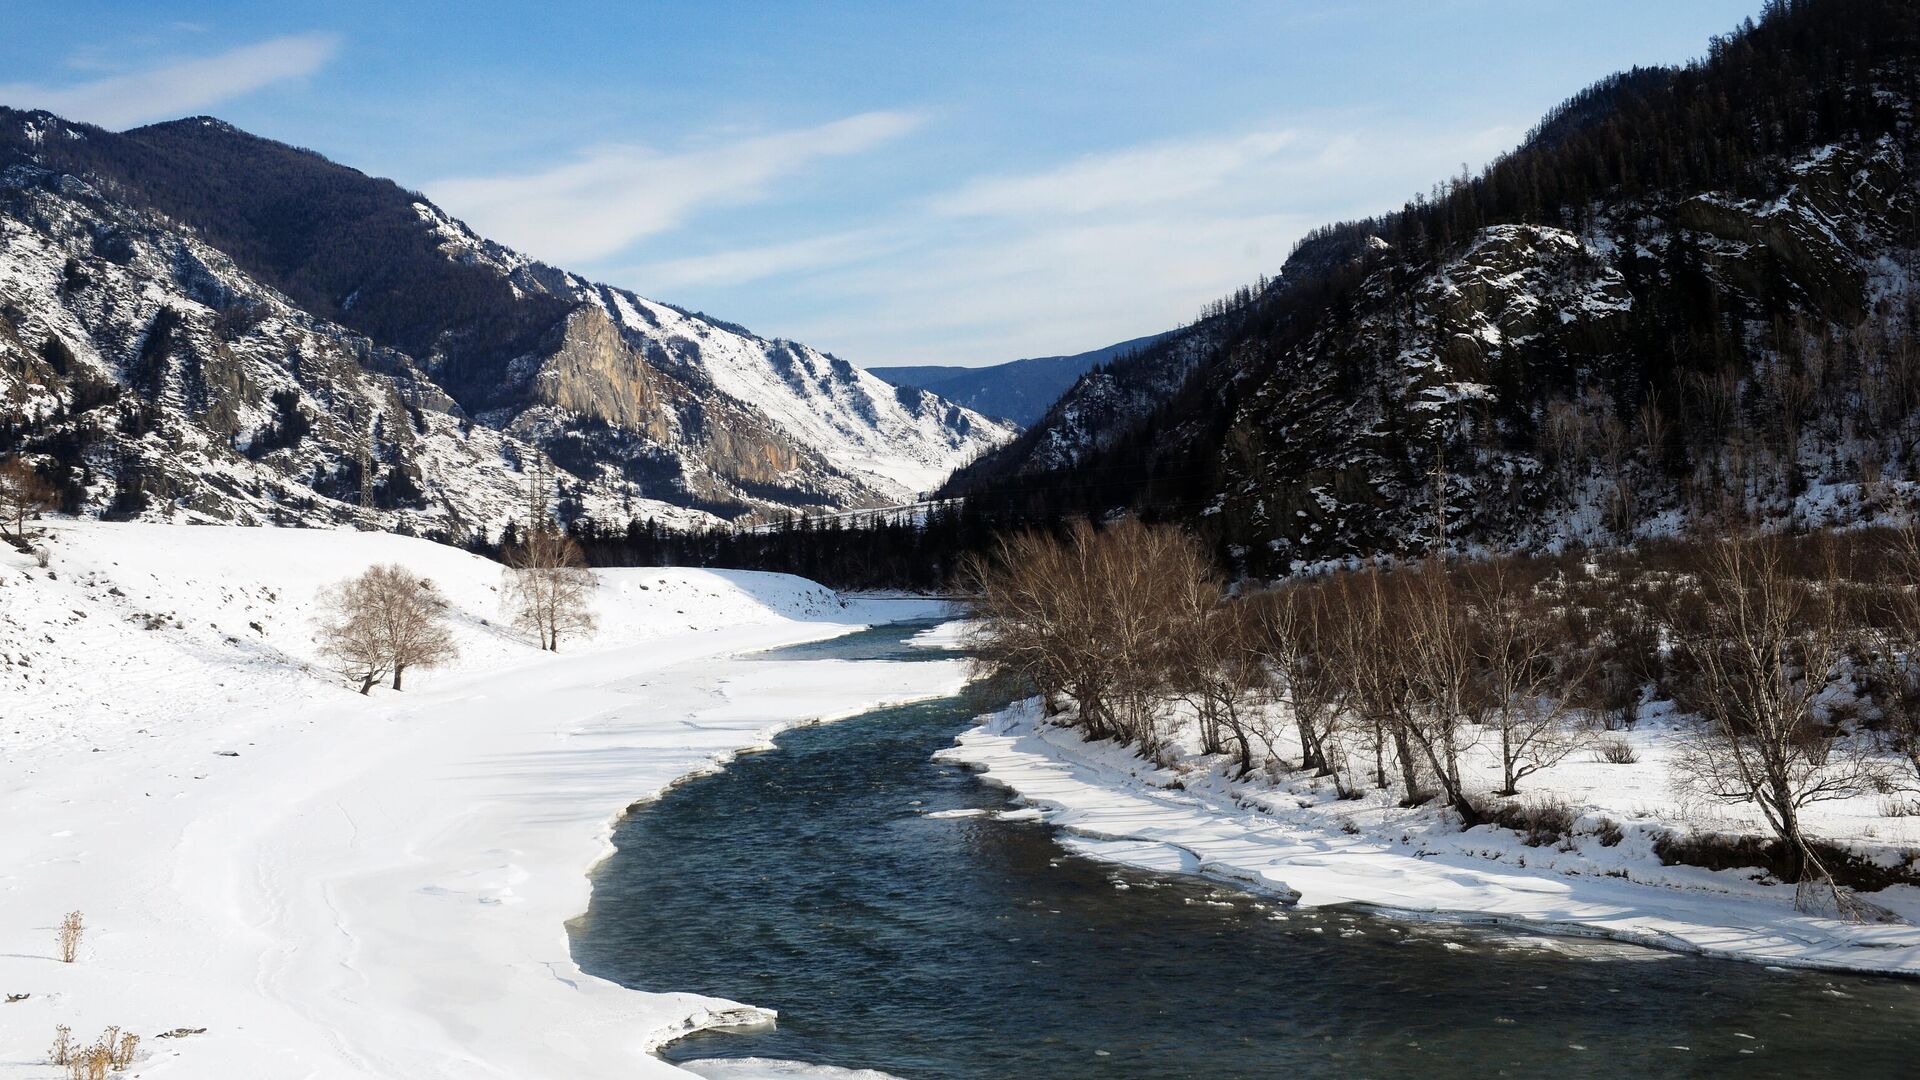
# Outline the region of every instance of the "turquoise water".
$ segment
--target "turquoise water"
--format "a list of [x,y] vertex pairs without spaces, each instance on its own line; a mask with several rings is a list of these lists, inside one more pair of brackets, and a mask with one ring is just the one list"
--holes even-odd
[[[1920,987],[1902,982],[1771,970],[1751,965],[1494,932],[1413,925],[1339,911],[1300,914],[1213,884],[1123,871],[1064,853],[1045,826],[931,812],[1005,807],[1004,797],[963,771],[928,760],[994,700],[981,696],[885,710],[780,736],[775,751],[742,757],[720,773],[684,784],[625,820],[595,881],[591,910],[575,927],[574,954],[586,971],[643,989],[699,991],[780,1010],[776,1028],[696,1036],[668,1048],[669,1059],[757,1056],[881,1070],[909,1078],[1403,1077],[1913,1077]],[[917,627],[894,627],[782,652],[781,657],[938,657],[901,644]]]

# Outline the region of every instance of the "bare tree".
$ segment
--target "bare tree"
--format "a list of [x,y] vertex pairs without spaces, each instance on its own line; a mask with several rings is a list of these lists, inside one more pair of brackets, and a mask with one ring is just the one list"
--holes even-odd
[[[1085,521],[1075,523],[1063,540],[1035,532],[1002,539],[992,557],[968,561],[965,577],[975,595],[975,611],[983,623],[974,641],[984,662],[1030,678],[1054,708],[1056,697],[1071,699],[1076,711],[1071,721],[1091,738],[1114,738],[1153,754],[1164,749],[1166,706],[1180,677],[1198,679],[1199,658],[1185,655],[1194,648],[1232,652],[1223,638],[1195,643],[1184,638],[1185,632],[1229,633],[1225,624],[1210,624],[1222,590],[1201,546],[1183,530],[1126,519],[1101,529]],[[1209,722],[1222,722],[1229,712],[1237,716],[1238,701],[1222,707],[1223,686],[1205,688]],[[1204,678],[1212,685],[1223,673],[1210,671]]]
[[433,667],[449,662],[458,655],[445,619],[448,604],[431,579],[411,575],[396,564],[371,571],[382,576],[383,617],[392,665],[392,689],[401,691],[404,673],[411,667]]
[[14,536],[24,539],[24,523],[28,518],[53,509],[57,504],[57,493],[22,456],[16,454],[0,461],[0,511],[6,520],[12,520]]
[[1423,754],[1448,803],[1467,826],[1479,823],[1482,814],[1470,798],[1461,775],[1460,756],[1477,741],[1477,731],[1466,722],[1474,710],[1476,665],[1473,631],[1453,578],[1437,555],[1411,577],[1403,594],[1401,632],[1381,642],[1388,651],[1401,653],[1412,684],[1411,706],[1395,718]]
[[359,682],[359,692],[364,695],[390,671],[390,655],[372,600],[362,579],[355,579],[330,587],[323,593],[320,604],[324,613],[320,626],[321,651],[345,677]]
[[1255,629],[1255,616],[1244,601],[1225,601],[1210,566],[1194,576],[1186,593],[1187,606],[1169,641],[1170,690],[1192,708],[1199,722],[1203,753],[1233,752],[1238,777],[1246,777],[1253,769],[1252,695],[1264,684],[1265,669],[1258,651],[1248,642]]
[[536,635],[543,649],[557,652],[561,637],[590,635],[598,624],[591,605],[597,579],[586,563],[577,541],[549,525],[536,523],[522,542],[508,551],[505,596],[516,624]]
[[1675,607],[1672,620],[1675,637],[1693,667],[1692,705],[1706,725],[1685,746],[1677,762],[1679,778],[1713,798],[1756,805],[1785,848],[1789,866],[1800,886],[1797,908],[1857,917],[1871,908],[1838,888],[1804,828],[1801,813],[1809,804],[1854,796],[1867,778],[1866,764],[1856,747],[1821,716],[1816,702],[1840,673],[1847,646],[1847,618],[1838,597],[1838,572],[1829,552],[1826,580],[1816,585],[1791,574],[1780,539],[1726,539],[1708,556],[1697,592]]
[[447,603],[434,583],[395,564],[372,567],[362,574],[327,589],[321,600],[326,615],[321,625],[321,651],[338,664],[343,674],[360,682],[360,692],[367,695],[374,684],[391,672],[393,689],[402,690],[403,677],[408,668],[437,666],[453,659],[457,654],[445,617]]
[[1410,735],[1418,690],[1403,638],[1404,588],[1374,567],[1336,578],[1333,621],[1338,630],[1330,637],[1328,653],[1349,690],[1350,705],[1371,734],[1375,785],[1383,789],[1389,787],[1384,752],[1391,742],[1407,805],[1416,805],[1432,797],[1422,782],[1418,759]]
[[1910,512],[1905,521],[1894,530],[1885,548],[1892,579],[1872,590],[1875,607],[1879,609],[1879,628],[1867,638],[1869,663],[1880,693],[1875,696],[1894,748],[1905,757],[1916,778],[1920,781],[1920,527]]
[[1062,714],[1069,699],[1077,708],[1076,722],[1093,738],[1109,737],[1106,706],[1115,674],[1101,661],[1094,599],[1086,587],[1086,561],[1078,555],[1092,542],[1090,526],[1078,525],[1064,543],[1040,532],[1027,532],[1000,538],[991,557],[969,557],[963,570],[980,624],[973,641],[982,665],[1009,671],[1030,680],[1042,695],[1049,716]]
[[1348,682],[1337,643],[1331,585],[1294,583],[1257,599],[1257,627],[1249,645],[1273,671],[1265,685],[1290,714],[1301,749],[1301,767],[1332,778],[1337,792],[1343,796],[1352,794],[1341,735],[1345,727]]
[[1474,639],[1482,715],[1497,734],[1504,797],[1517,794],[1519,780],[1562,761],[1587,741],[1587,730],[1569,723],[1573,699],[1586,678],[1586,664],[1565,647],[1562,630],[1542,604],[1535,602],[1508,567],[1496,563],[1473,575],[1471,620],[1478,629]]

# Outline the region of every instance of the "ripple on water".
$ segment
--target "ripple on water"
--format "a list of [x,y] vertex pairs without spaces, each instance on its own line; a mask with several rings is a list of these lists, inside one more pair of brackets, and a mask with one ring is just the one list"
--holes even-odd
[[[780,1010],[777,1027],[693,1036],[666,1052],[709,1078],[894,1076],[915,1080],[1366,1076],[1431,1080],[1499,1075],[1554,1077],[1824,1075],[1843,1069],[1850,1077],[1910,1076],[1920,994],[1912,984],[1767,969],[1619,946],[1380,918],[1339,910],[1295,910],[1221,885],[1125,869],[1069,853],[1043,824],[1000,817],[1006,799],[963,770],[928,760],[990,702],[950,699],[782,734],[776,752],[739,759],[723,771],[682,785],[629,816],[614,837],[619,851],[597,871],[591,909],[575,927],[574,953],[585,970],[637,988],[703,992]],[[900,644],[924,625],[806,647],[804,654],[843,660],[933,653]],[[845,1069],[807,1072],[803,1062],[835,1063]]]

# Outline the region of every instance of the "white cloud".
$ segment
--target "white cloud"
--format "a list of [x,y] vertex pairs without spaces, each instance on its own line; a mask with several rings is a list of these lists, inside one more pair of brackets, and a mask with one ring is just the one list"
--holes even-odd
[[324,67],[339,50],[340,36],[328,33],[312,33],[277,37],[210,56],[182,60],[147,70],[109,76],[59,87],[27,83],[0,84],[0,101],[17,107],[46,109],[61,116],[114,129],[192,114],[280,81],[308,76]]
[[1280,268],[1296,240],[1317,225],[1397,209],[1404,201],[1458,172],[1461,162],[1484,163],[1519,138],[1514,128],[1409,131],[1394,126],[1322,123],[1124,147],[1027,173],[976,178],[943,192],[911,198],[900,210],[852,230],[678,258],[614,274],[625,284],[678,299],[866,363],[988,363],[1025,356],[1076,352],[1180,325],[1213,300]]
[[651,289],[666,290],[686,286],[745,283],[781,275],[868,260],[886,254],[910,242],[892,230],[869,228],[806,238],[797,241],[716,252],[711,254],[655,262],[612,274],[623,279],[645,281]]
[[1228,137],[1165,142],[1087,156],[1061,167],[1027,175],[978,179],[932,201],[935,212],[957,216],[997,216],[1066,213],[1080,214],[1193,198],[1212,192],[1242,175],[1276,163],[1301,142],[1299,131],[1283,130]]
[[668,153],[641,146],[607,144],[586,150],[578,160],[541,172],[510,176],[449,179],[427,185],[428,194],[483,234],[552,261],[591,260],[615,254],[642,238],[673,228],[702,208],[750,202],[764,195],[772,182],[826,158],[855,154],[909,133],[921,123],[919,115],[878,110],[814,127],[747,138]]

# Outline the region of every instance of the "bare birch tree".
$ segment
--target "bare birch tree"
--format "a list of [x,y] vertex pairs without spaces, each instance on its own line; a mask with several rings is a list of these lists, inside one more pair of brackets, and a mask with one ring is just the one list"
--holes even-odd
[[1811,804],[1856,795],[1867,778],[1866,764],[1855,746],[1821,716],[1817,701],[1839,675],[1847,646],[1847,617],[1838,598],[1837,573],[1830,556],[1826,580],[1817,585],[1792,576],[1779,539],[1734,537],[1723,541],[1707,558],[1698,591],[1673,613],[1672,628],[1694,669],[1693,705],[1706,722],[1677,760],[1679,778],[1713,798],[1756,805],[1784,848],[1799,889],[1798,909],[1856,917],[1872,909],[1839,888],[1803,826],[1802,811]]
[[1587,664],[1566,647],[1561,629],[1542,605],[1533,600],[1506,566],[1495,564],[1474,575],[1471,593],[1482,717],[1497,735],[1503,785],[1495,794],[1513,796],[1521,779],[1559,763],[1588,741],[1588,730],[1570,723],[1575,695],[1587,676]]
[[561,638],[590,635],[598,624],[591,604],[597,581],[575,540],[549,525],[536,523],[524,540],[506,553],[505,599],[516,624],[537,636],[543,650],[557,652]]
[[1301,748],[1301,767],[1332,778],[1336,791],[1343,796],[1353,794],[1342,736],[1345,727],[1347,690],[1335,636],[1336,630],[1330,584],[1292,584],[1258,599],[1257,625],[1249,645],[1273,671],[1266,684],[1272,697],[1287,708]]
[[1469,795],[1462,778],[1459,758],[1477,741],[1477,731],[1467,722],[1473,707],[1477,671],[1473,632],[1453,579],[1437,555],[1408,580],[1403,596],[1401,632],[1382,642],[1389,650],[1403,652],[1412,685],[1412,706],[1397,718],[1408,736],[1421,751],[1448,803],[1467,826],[1478,824],[1482,816]]
[[1868,657],[1879,693],[1875,696],[1894,749],[1906,759],[1916,781],[1920,781],[1920,526],[1910,514],[1888,540],[1886,555],[1892,579],[1873,590],[1875,606],[1879,608],[1881,626],[1868,638]]

